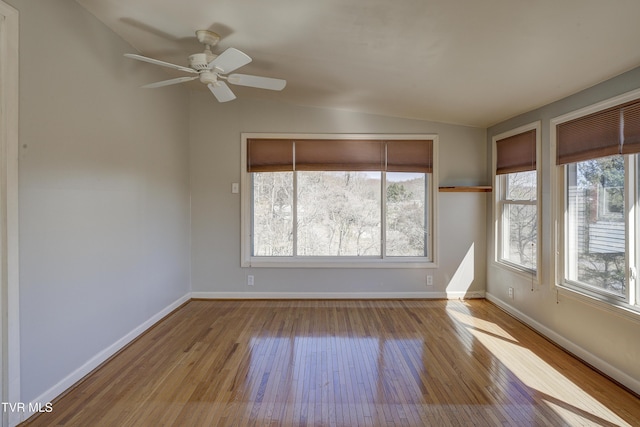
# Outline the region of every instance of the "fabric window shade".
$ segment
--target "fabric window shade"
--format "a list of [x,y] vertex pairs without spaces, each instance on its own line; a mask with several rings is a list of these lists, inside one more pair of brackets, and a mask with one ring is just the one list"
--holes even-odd
[[521,133],[502,139],[496,141],[497,160],[496,163],[496,174],[504,174],[528,171],[536,170],[536,130],[533,129],[528,131]]
[[249,138],[247,142],[247,172],[308,171],[376,171],[433,173],[433,140],[395,140],[339,139],[287,139]]
[[386,167],[386,171],[391,172],[414,172],[431,173],[433,168],[433,140],[393,140],[386,143],[387,150],[386,154],[387,158]]
[[627,106],[622,109],[624,131],[623,132],[623,137],[622,154],[631,154],[640,153],[640,102],[635,103]]
[[306,139],[304,140],[295,140],[295,169],[302,171],[381,171],[384,166],[384,142],[379,140],[356,140],[324,139],[318,140]]
[[293,171],[294,165],[293,141],[286,139],[247,139],[248,146],[247,153],[247,172],[266,172]]
[[557,151],[556,156],[558,165],[583,161],[611,155],[620,154],[620,107],[618,106],[557,125]]

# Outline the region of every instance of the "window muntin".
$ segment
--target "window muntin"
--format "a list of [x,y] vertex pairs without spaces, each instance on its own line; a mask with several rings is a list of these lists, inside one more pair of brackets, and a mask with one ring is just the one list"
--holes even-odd
[[[372,266],[389,267],[422,267],[435,264],[433,224],[434,220],[436,185],[435,175],[436,137],[432,135],[400,136],[356,136],[352,141],[336,135],[337,142],[319,135],[273,135],[276,151],[287,152],[290,141],[302,151],[300,164],[281,153],[265,152],[263,141],[273,136],[262,134],[243,134],[243,164],[248,172],[243,177],[243,212],[242,266],[321,266],[355,267],[363,262]],[[359,162],[356,170],[340,170],[343,157],[334,155],[341,145],[349,148],[348,157]],[[276,181],[267,175],[278,173],[287,177],[276,180],[287,187],[268,190],[265,185]],[[307,155],[317,149],[315,143],[328,143],[329,150]],[[363,156],[352,150],[361,141],[367,147]],[[377,151],[376,147],[382,147],[382,163],[375,159]]]

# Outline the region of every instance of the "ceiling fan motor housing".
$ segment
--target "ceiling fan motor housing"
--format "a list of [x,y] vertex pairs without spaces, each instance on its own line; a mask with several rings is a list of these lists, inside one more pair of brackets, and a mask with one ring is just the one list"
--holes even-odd
[[189,56],[190,67],[197,71],[209,70],[209,63],[217,56],[210,53],[204,52],[206,53],[200,53],[194,54]]

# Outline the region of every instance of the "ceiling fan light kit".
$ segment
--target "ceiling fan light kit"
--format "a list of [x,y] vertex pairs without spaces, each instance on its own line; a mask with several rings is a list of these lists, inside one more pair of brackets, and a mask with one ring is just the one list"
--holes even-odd
[[220,39],[219,35],[214,32],[206,30],[198,30],[195,37],[206,46],[203,53],[197,53],[189,56],[189,67],[182,66],[135,54],[125,54],[125,57],[197,75],[186,77],[180,77],[149,84],[142,86],[144,88],[156,88],[191,81],[197,79],[206,85],[219,102],[227,102],[237,98],[225,82],[220,80],[225,80],[231,84],[270,90],[282,90],[286,85],[286,80],[242,74],[227,74],[251,62],[251,58],[240,50],[233,48],[228,48],[221,55],[216,55],[211,51],[211,47],[217,45]]

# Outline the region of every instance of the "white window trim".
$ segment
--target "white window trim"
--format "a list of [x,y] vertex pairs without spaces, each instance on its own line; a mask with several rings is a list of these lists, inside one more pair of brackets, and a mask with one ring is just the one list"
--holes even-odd
[[[523,125],[492,137],[492,163],[493,185],[494,202],[493,207],[493,239],[494,245],[493,249],[492,264],[496,267],[503,269],[520,276],[537,286],[540,282],[541,274],[541,250],[542,246],[541,229],[542,224],[541,211],[542,188],[541,167],[541,120]],[[536,130],[536,200],[535,204],[537,208],[537,237],[536,270],[527,269],[516,264],[503,261],[500,258],[500,252],[502,244],[500,228],[502,211],[500,208],[502,200],[501,200],[503,192],[501,187],[500,176],[496,174],[497,158],[497,151],[496,147],[497,141],[532,130]]]
[[[593,305],[605,310],[614,310],[623,316],[637,320],[640,315],[640,301],[638,297],[638,279],[632,280],[628,270],[626,274],[629,291],[628,301],[613,296],[609,297],[603,293],[591,292],[586,288],[564,283],[566,256],[564,248],[565,244],[566,217],[563,212],[565,207],[565,165],[557,165],[556,160],[557,137],[556,128],[559,124],[629,102],[640,98],[640,89],[631,91],[565,114],[551,119],[550,124],[550,148],[551,180],[552,222],[553,226],[551,231],[553,255],[550,260],[551,289],[561,293],[570,295],[589,302]],[[631,162],[632,169],[629,161],[625,160],[625,166],[628,171],[625,178],[627,200],[640,196],[640,190],[635,187],[635,175],[639,167]],[[634,205],[627,204],[626,219],[627,234],[632,235],[638,235],[634,229],[638,214]],[[637,238],[634,245],[627,240],[626,245],[626,259],[627,265],[633,264],[640,247]]]
[[[438,268],[438,221],[437,217],[438,207],[438,134],[324,134],[306,133],[302,134],[284,133],[241,133],[241,245],[241,267],[312,268]],[[420,257],[308,257],[252,257],[251,252],[251,182],[246,163],[247,151],[247,140],[251,138],[294,139],[354,139],[377,140],[410,139],[421,140],[428,139],[433,140],[433,165],[429,190],[430,210],[428,214],[429,224],[429,229],[431,233],[430,248],[431,259],[427,261]]]

